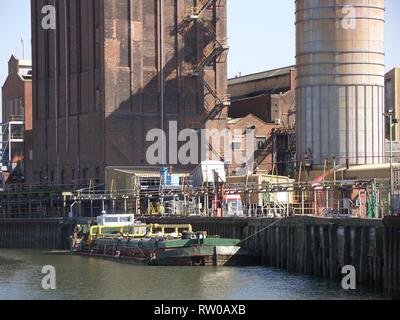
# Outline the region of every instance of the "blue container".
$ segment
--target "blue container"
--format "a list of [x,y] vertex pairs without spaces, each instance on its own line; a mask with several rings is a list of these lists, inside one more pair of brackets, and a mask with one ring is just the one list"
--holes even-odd
[[180,185],[180,177],[177,175],[173,175],[170,177],[171,181],[170,185],[174,187],[179,187]]
[[165,168],[161,168],[160,171],[161,180],[161,184],[165,186],[166,184],[167,186],[168,180],[168,175],[169,171],[168,168],[164,167]]

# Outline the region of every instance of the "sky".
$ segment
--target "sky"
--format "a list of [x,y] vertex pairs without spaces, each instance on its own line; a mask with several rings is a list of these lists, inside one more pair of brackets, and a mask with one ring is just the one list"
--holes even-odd
[[[228,0],[228,33],[230,49],[228,63],[228,76],[233,77],[239,74],[243,75],[291,65],[295,64],[295,31],[294,0]],[[30,10],[30,0],[0,0],[0,82],[2,86],[7,76],[7,63],[12,53],[22,59],[22,48],[21,37],[25,41],[25,59],[31,59]],[[396,66],[400,66],[400,43],[399,39],[400,23],[400,0],[386,0],[386,69],[389,70]]]
[[[228,63],[229,67],[229,77],[234,77],[240,73],[243,75],[291,65],[295,65],[295,9],[294,0],[228,0],[228,31],[230,50]],[[385,28],[386,64],[387,72],[395,67],[400,67],[400,0],[386,0],[386,24]]]

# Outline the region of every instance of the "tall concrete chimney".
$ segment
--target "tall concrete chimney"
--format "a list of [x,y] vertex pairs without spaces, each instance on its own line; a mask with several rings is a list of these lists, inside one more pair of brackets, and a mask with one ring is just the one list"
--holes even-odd
[[384,31],[385,16],[384,0],[296,0],[297,61],[297,146],[298,160],[303,161],[309,157],[316,168],[321,166],[326,161],[336,159],[336,163],[354,165],[375,164],[384,163],[384,134],[385,130],[384,107]]

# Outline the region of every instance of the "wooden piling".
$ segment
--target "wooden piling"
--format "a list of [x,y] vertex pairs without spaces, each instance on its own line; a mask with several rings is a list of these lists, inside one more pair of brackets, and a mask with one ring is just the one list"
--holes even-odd
[[311,275],[311,263],[312,263],[311,259],[312,253],[311,249],[312,245],[311,238],[311,230],[310,226],[305,225],[304,228],[305,235],[304,236],[304,270],[305,274],[310,275]]
[[323,278],[325,279],[329,279],[330,277],[329,263],[328,263],[330,247],[329,249],[329,231],[328,227],[324,226],[322,228],[322,234],[323,254],[322,260],[323,270]]
[[356,274],[359,276],[357,277],[359,280],[361,273],[360,265],[361,259],[361,247],[364,247],[364,245],[361,238],[362,228],[358,226],[351,227],[354,234],[354,237],[351,242],[352,244],[352,248],[351,252],[352,256],[352,264],[355,268],[356,270]]
[[357,258],[358,260],[359,268],[357,269],[358,273],[358,278],[361,283],[365,283],[368,281],[369,275],[371,271],[369,267],[369,256],[368,258],[369,250],[369,229],[366,227],[362,227],[360,232],[359,230],[360,236],[360,250],[359,254]]
[[351,253],[351,227],[346,226],[345,228],[344,226],[344,243],[343,256],[343,260],[342,264],[343,266],[350,265],[352,264]]
[[320,227],[318,226],[313,226],[313,245],[314,243],[313,250],[313,257],[314,255],[313,262],[314,267],[313,274],[316,276],[320,276],[321,274],[320,254]]
[[400,273],[399,265],[400,261],[399,260],[399,231],[400,231],[398,227],[394,227],[393,230],[393,287],[397,289],[398,291],[399,287],[399,271]]
[[329,259],[330,279],[333,280],[337,280],[338,278],[338,273],[337,252],[337,225],[332,223],[329,227]]

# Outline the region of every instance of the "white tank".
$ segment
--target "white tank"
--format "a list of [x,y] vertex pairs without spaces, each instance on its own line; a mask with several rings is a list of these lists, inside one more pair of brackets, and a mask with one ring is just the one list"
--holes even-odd
[[314,166],[321,166],[325,160],[336,160],[336,164],[343,164],[347,162],[351,165],[376,164],[384,162],[384,121],[384,70],[384,27],[385,21],[384,0],[296,0],[296,21],[297,43],[296,48],[297,74],[297,146],[298,160],[303,161],[309,156]]

